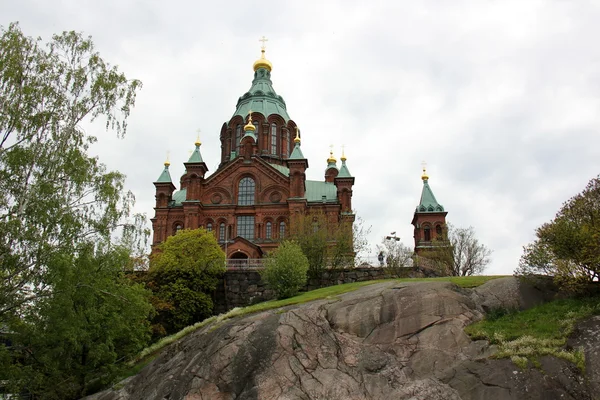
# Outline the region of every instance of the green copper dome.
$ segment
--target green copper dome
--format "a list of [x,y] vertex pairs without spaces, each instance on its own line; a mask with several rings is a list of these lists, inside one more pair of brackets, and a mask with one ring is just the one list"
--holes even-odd
[[287,122],[290,120],[284,99],[275,92],[270,78],[271,72],[265,68],[260,68],[255,71],[251,89],[238,99],[234,116],[238,115],[245,119],[249,111],[261,113],[265,117],[275,114],[280,116]]

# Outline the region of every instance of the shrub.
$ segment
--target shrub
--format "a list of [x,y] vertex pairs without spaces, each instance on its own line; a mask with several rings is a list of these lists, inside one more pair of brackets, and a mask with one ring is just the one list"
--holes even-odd
[[225,272],[224,261],[224,254],[216,240],[213,233],[202,229],[182,230],[159,245],[151,257],[150,268],[147,278],[147,285],[153,292],[152,302],[156,309],[157,314],[153,322],[155,336],[162,336],[176,332],[189,325],[208,317],[212,314],[213,306],[211,294],[216,288],[219,276]]
[[309,264],[307,258],[303,253],[301,248],[297,243],[289,241],[283,241],[276,250],[267,256],[265,263],[265,268],[261,275],[265,282],[276,292],[277,298],[281,299],[294,296],[298,293],[299,289],[305,285],[307,280],[307,273]]

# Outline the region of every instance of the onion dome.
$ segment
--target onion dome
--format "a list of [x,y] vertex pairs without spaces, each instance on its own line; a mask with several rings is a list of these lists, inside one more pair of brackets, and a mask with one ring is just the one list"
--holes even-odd
[[249,111],[248,114],[248,122],[244,127],[244,131],[254,133],[254,132],[256,129],[256,128],[252,122],[252,117],[251,115],[252,111]]
[[253,67],[255,73],[258,69],[263,68],[270,72],[271,70],[272,72],[272,66],[271,62],[266,59],[265,56],[265,42],[269,40],[267,39],[263,36],[259,41],[262,41],[263,43],[261,47],[261,58],[254,62]]
[[429,178],[429,177],[426,171],[426,167],[423,167],[423,173],[421,177],[421,178],[423,181],[427,181]]
[[245,117],[250,109],[262,115],[267,118],[271,115],[277,115],[282,117],[287,124],[290,119],[286,109],[286,104],[283,98],[275,92],[271,79],[272,63],[265,58],[265,51],[264,42],[267,40],[263,37],[261,40],[263,44],[261,51],[261,58],[256,61],[253,66],[254,72],[254,77],[250,89],[239,98],[236,107],[233,117],[238,116]]
[[337,162],[336,158],[333,156],[333,152],[334,151],[330,150],[330,156],[327,160],[328,166],[335,166],[335,165]]
[[294,143],[300,144],[301,140],[299,134],[299,128],[297,127],[295,129],[296,131],[296,135],[294,139]]

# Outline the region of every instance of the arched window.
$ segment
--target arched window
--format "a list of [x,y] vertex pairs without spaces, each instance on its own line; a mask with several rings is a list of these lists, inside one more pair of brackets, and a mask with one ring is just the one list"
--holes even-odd
[[183,228],[181,224],[177,223],[175,226],[174,230],[174,234],[178,233]]
[[258,137],[259,131],[259,121],[255,120],[254,122],[253,120],[253,124],[255,128],[255,133]]
[[277,154],[277,125],[274,123],[272,123],[271,126],[271,154]]
[[242,127],[239,123],[236,128],[236,132],[235,147],[237,152],[239,152],[240,143],[242,135]]
[[221,222],[219,226],[219,240],[220,242],[224,242],[225,240],[226,230],[225,223]]
[[284,239],[285,237],[286,227],[285,222],[281,221],[279,225],[279,235],[280,239]]
[[272,239],[272,224],[271,222],[267,222],[266,225],[266,239]]
[[241,179],[239,183],[238,201],[238,205],[254,205],[255,183],[253,179],[249,177],[244,177],[246,178]]
[[424,241],[431,241],[431,231],[429,226],[425,226],[424,229]]
[[206,226],[206,230],[210,232],[212,232],[213,228],[213,226],[211,222],[208,222]]
[[442,229],[441,225],[436,225],[436,234],[439,239],[443,238],[442,237]]

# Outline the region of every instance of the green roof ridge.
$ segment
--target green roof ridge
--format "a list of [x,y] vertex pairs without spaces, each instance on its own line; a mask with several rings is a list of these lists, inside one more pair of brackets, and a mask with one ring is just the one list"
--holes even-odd
[[233,116],[239,115],[245,118],[250,110],[261,114],[265,117],[275,114],[281,116],[287,123],[290,119],[286,107],[285,101],[281,96],[277,95],[273,87],[270,77],[270,71],[264,68],[259,68],[254,74],[254,78],[250,89],[243,95],[239,98]]
[[199,163],[204,162],[200,153],[200,144],[197,143],[195,146],[195,149],[191,155],[188,161],[188,163]]
[[156,182],[157,183],[172,183],[172,180],[169,171],[169,164],[165,164],[165,165],[164,169],[159,177]]
[[438,203],[433,193],[431,188],[428,183],[428,179],[423,179],[423,188],[419,205],[417,206],[416,211],[417,213],[430,212],[444,212],[444,207]]

